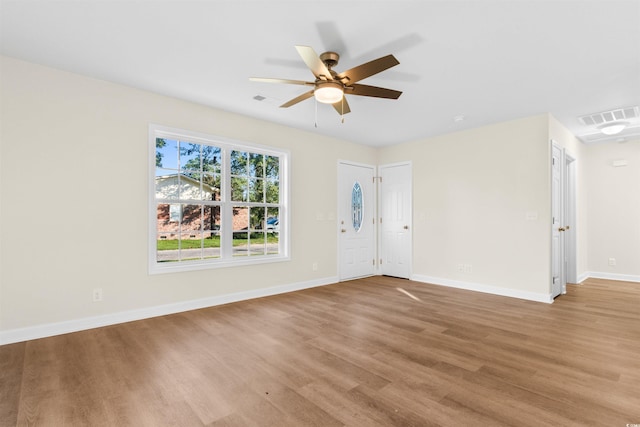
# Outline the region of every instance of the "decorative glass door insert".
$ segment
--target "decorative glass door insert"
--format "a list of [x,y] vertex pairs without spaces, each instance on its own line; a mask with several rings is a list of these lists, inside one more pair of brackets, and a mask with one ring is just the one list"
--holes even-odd
[[362,189],[360,183],[356,181],[353,186],[352,192],[351,209],[352,224],[355,232],[359,232],[362,226],[363,216],[363,196]]

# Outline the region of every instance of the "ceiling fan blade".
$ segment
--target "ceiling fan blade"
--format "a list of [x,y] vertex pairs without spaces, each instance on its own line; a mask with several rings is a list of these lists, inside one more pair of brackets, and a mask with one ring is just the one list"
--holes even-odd
[[273,78],[268,78],[250,77],[249,79],[250,81],[270,83],[282,83],[286,84],[307,85],[312,86],[316,85],[312,82],[309,82],[298,80],[281,79]]
[[313,96],[314,90],[305,93],[297,97],[292,99],[284,104],[283,104],[279,107],[283,108],[287,108]]
[[366,96],[373,97],[392,99],[398,99],[403,92],[400,91],[384,88],[373,86],[359,84],[355,84],[347,87],[345,93],[352,95]]
[[338,113],[339,114],[343,115],[351,112],[349,105],[345,96],[344,98],[344,95],[342,100],[333,104],[332,104],[334,108]]
[[308,46],[300,46],[296,45],[295,47],[305,63],[312,72],[317,78],[321,78],[327,80],[333,80],[331,74],[326,66],[320,59],[314,49]]
[[349,79],[343,83],[347,84],[351,84],[376,74],[399,64],[399,61],[392,55],[389,55],[382,57],[360,65],[336,75],[339,80],[347,78]]

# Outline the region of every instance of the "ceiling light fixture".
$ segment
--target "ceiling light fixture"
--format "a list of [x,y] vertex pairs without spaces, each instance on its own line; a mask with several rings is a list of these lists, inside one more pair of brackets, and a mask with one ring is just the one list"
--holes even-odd
[[314,91],[314,96],[317,101],[322,103],[329,104],[333,104],[337,102],[341,101],[344,95],[344,90],[342,84],[338,82],[333,81],[318,82]]
[[622,122],[612,122],[599,128],[602,133],[606,135],[615,135],[621,132],[626,128],[627,124],[628,123]]

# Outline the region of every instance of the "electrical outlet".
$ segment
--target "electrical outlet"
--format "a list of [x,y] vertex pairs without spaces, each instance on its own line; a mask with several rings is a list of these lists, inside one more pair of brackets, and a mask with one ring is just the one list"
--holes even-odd
[[609,258],[608,261],[608,265],[611,266],[616,266],[616,259],[614,258]]
[[318,269],[318,264],[317,262],[313,262],[312,267],[312,271],[317,271]]
[[102,301],[103,297],[103,292],[102,288],[94,288],[93,291],[93,302],[97,302]]

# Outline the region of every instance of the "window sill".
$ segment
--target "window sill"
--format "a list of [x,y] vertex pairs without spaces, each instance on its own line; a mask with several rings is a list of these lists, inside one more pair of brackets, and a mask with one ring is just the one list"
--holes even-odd
[[165,263],[157,263],[154,259],[149,266],[149,275],[194,271],[224,268],[240,267],[250,265],[265,264],[290,261],[290,256],[278,255],[269,256],[246,257],[221,260],[220,259],[205,261],[200,260],[196,261],[169,262]]

